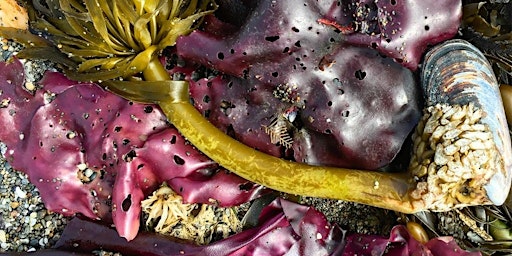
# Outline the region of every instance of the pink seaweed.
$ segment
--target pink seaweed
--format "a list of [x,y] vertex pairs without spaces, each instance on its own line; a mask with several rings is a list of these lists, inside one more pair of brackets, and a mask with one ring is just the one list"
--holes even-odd
[[[80,213],[90,218],[114,223],[120,234],[130,240],[137,234],[140,220],[140,201],[165,181],[189,203],[215,203],[222,206],[236,205],[255,198],[266,190],[225,171],[189,144],[176,129],[167,123],[166,118],[156,105],[140,104],[130,102],[104,90],[94,83],[76,83],[57,73],[47,73],[40,83],[41,88],[32,93],[24,89],[24,70],[20,62],[14,59],[10,62],[0,62],[0,101],[5,103],[0,110],[0,120],[2,127],[10,127],[0,131],[0,140],[8,146],[5,156],[14,168],[26,173],[39,190],[47,209],[67,215]],[[205,187],[210,178],[214,182]]]

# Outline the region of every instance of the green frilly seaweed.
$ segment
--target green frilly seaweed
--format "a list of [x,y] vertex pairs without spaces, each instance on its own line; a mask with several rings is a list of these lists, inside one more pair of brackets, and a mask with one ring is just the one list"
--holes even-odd
[[178,0],[171,1],[161,0],[119,0],[115,1],[95,0],[62,0],[58,1],[48,1],[47,16],[43,19],[37,19],[30,24],[33,29],[47,32],[50,40],[65,54],[79,64],[76,72],[67,72],[70,78],[83,81],[103,81],[121,77],[126,79],[138,74],[147,68],[148,64],[158,55],[160,51],[169,46],[174,46],[178,37],[189,33],[195,29],[202,17],[213,12],[216,7],[214,2],[194,0],[190,1]]

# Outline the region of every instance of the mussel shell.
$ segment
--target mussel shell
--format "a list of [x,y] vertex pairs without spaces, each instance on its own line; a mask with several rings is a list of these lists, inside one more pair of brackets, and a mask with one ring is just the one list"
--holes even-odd
[[507,197],[511,183],[512,150],[508,128],[499,89],[499,85],[492,70],[491,66],[481,51],[469,43],[463,40],[449,40],[433,48],[426,54],[421,76],[423,89],[427,107],[440,103],[445,103],[451,105],[464,105],[472,102],[475,106],[483,110],[485,114],[481,122],[488,125],[493,134],[493,138],[501,155],[506,173],[497,172],[485,187],[489,200],[496,205],[501,205]]

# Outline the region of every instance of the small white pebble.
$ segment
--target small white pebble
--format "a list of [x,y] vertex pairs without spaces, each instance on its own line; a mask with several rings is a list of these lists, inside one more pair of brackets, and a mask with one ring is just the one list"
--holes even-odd
[[37,222],[37,212],[31,212],[29,216],[29,223],[30,227],[33,227]]
[[38,244],[41,246],[45,246],[48,242],[48,238],[44,237],[44,238],[39,239]]
[[84,175],[88,178],[89,178],[93,175],[94,171],[89,168],[87,168],[86,170],[85,168]]
[[81,163],[77,165],[77,167],[79,170],[84,171],[87,167],[88,166],[84,163]]
[[24,191],[20,189],[21,188],[17,186],[15,189],[15,196],[16,200],[18,198],[25,199],[27,195],[25,191],[24,193]]
[[6,232],[4,230],[0,230],[0,243],[4,244],[5,243],[7,242]]
[[34,84],[35,83],[30,82],[26,82],[25,84],[25,88],[30,91],[34,91],[36,88]]

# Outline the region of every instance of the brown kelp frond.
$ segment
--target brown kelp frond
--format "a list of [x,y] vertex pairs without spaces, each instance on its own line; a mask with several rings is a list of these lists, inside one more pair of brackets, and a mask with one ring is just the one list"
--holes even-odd
[[470,42],[479,48],[484,53],[488,60],[493,66],[493,69],[499,82],[501,83],[508,84],[512,83],[512,47],[510,47],[512,40],[497,41],[491,40],[483,36],[472,28],[463,28],[464,38],[468,38]]
[[[496,22],[496,18],[497,14],[495,9],[493,14],[487,15],[482,15],[482,13],[490,13],[489,6],[484,3],[486,2],[481,2],[477,3],[473,3],[467,4],[463,6],[463,18],[462,18],[464,26],[470,26],[480,32],[483,36],[490,37],[498,35],[500,33],[501,25]],[[486,20],[486,16],[491,16],[490,20]]]
[[[67,72],[70,77],[77,80],[107,80],[120,77],[127,78],[143,71],[154,56],[165,47],[173,46],[179,36],[188,34],[197,27],[201,18],[215,10],[216,6],[213,0],[151,0],[147,1],[135,0],[117,0],[113,1],[101,0],[35,0],[33,6],[40,17],[32,20],[31,27],[43,35],[47,35],[57,48],[80,65],[76,72]],[[60,63],[68,66],[68,63]]]
[[512,51],[510,46],[512,43],[512,27],[509,20],[507,19],[512,11],[511,5],[498,2],[488,1],[484,2],[467,3],[463,9],[463,21],[462,32],[463,38],[469,41],[479,48],[486,56],[493,66],[495,72],[499,82],[508,84],[512,82]]
[[76,68],[78,65],[55,47],[52,46],[50,42],[40,37],[33,34],[26,30],[22,30],[14,28],[6,27],[0,27],[0,37],[10,39],[20,43],[28,47],[21,50],[16,56],[23,59],[47,59],[53,62],[63,64],[68,67],[72,68]]
[[165,100],[169,97],[170,94],[178,90],[184,91],[183,87],[184,88],[188,88],[185,81],[176,81],[172,80],[160,81],[144,81],[144,86],[140,86],[141,81],[128,81],[108,80],[101,83],[104,88],[112,92],[123,96],[128,98],[133,101],[140,102],[153,103]]
[[9,27],[1,27],[0,30],[0,37],[11,39],[13,39],[20,43],[33,47],[46,47],[50,44],[49,43],[48,41],[38,36],[32,34],[25,30]]

